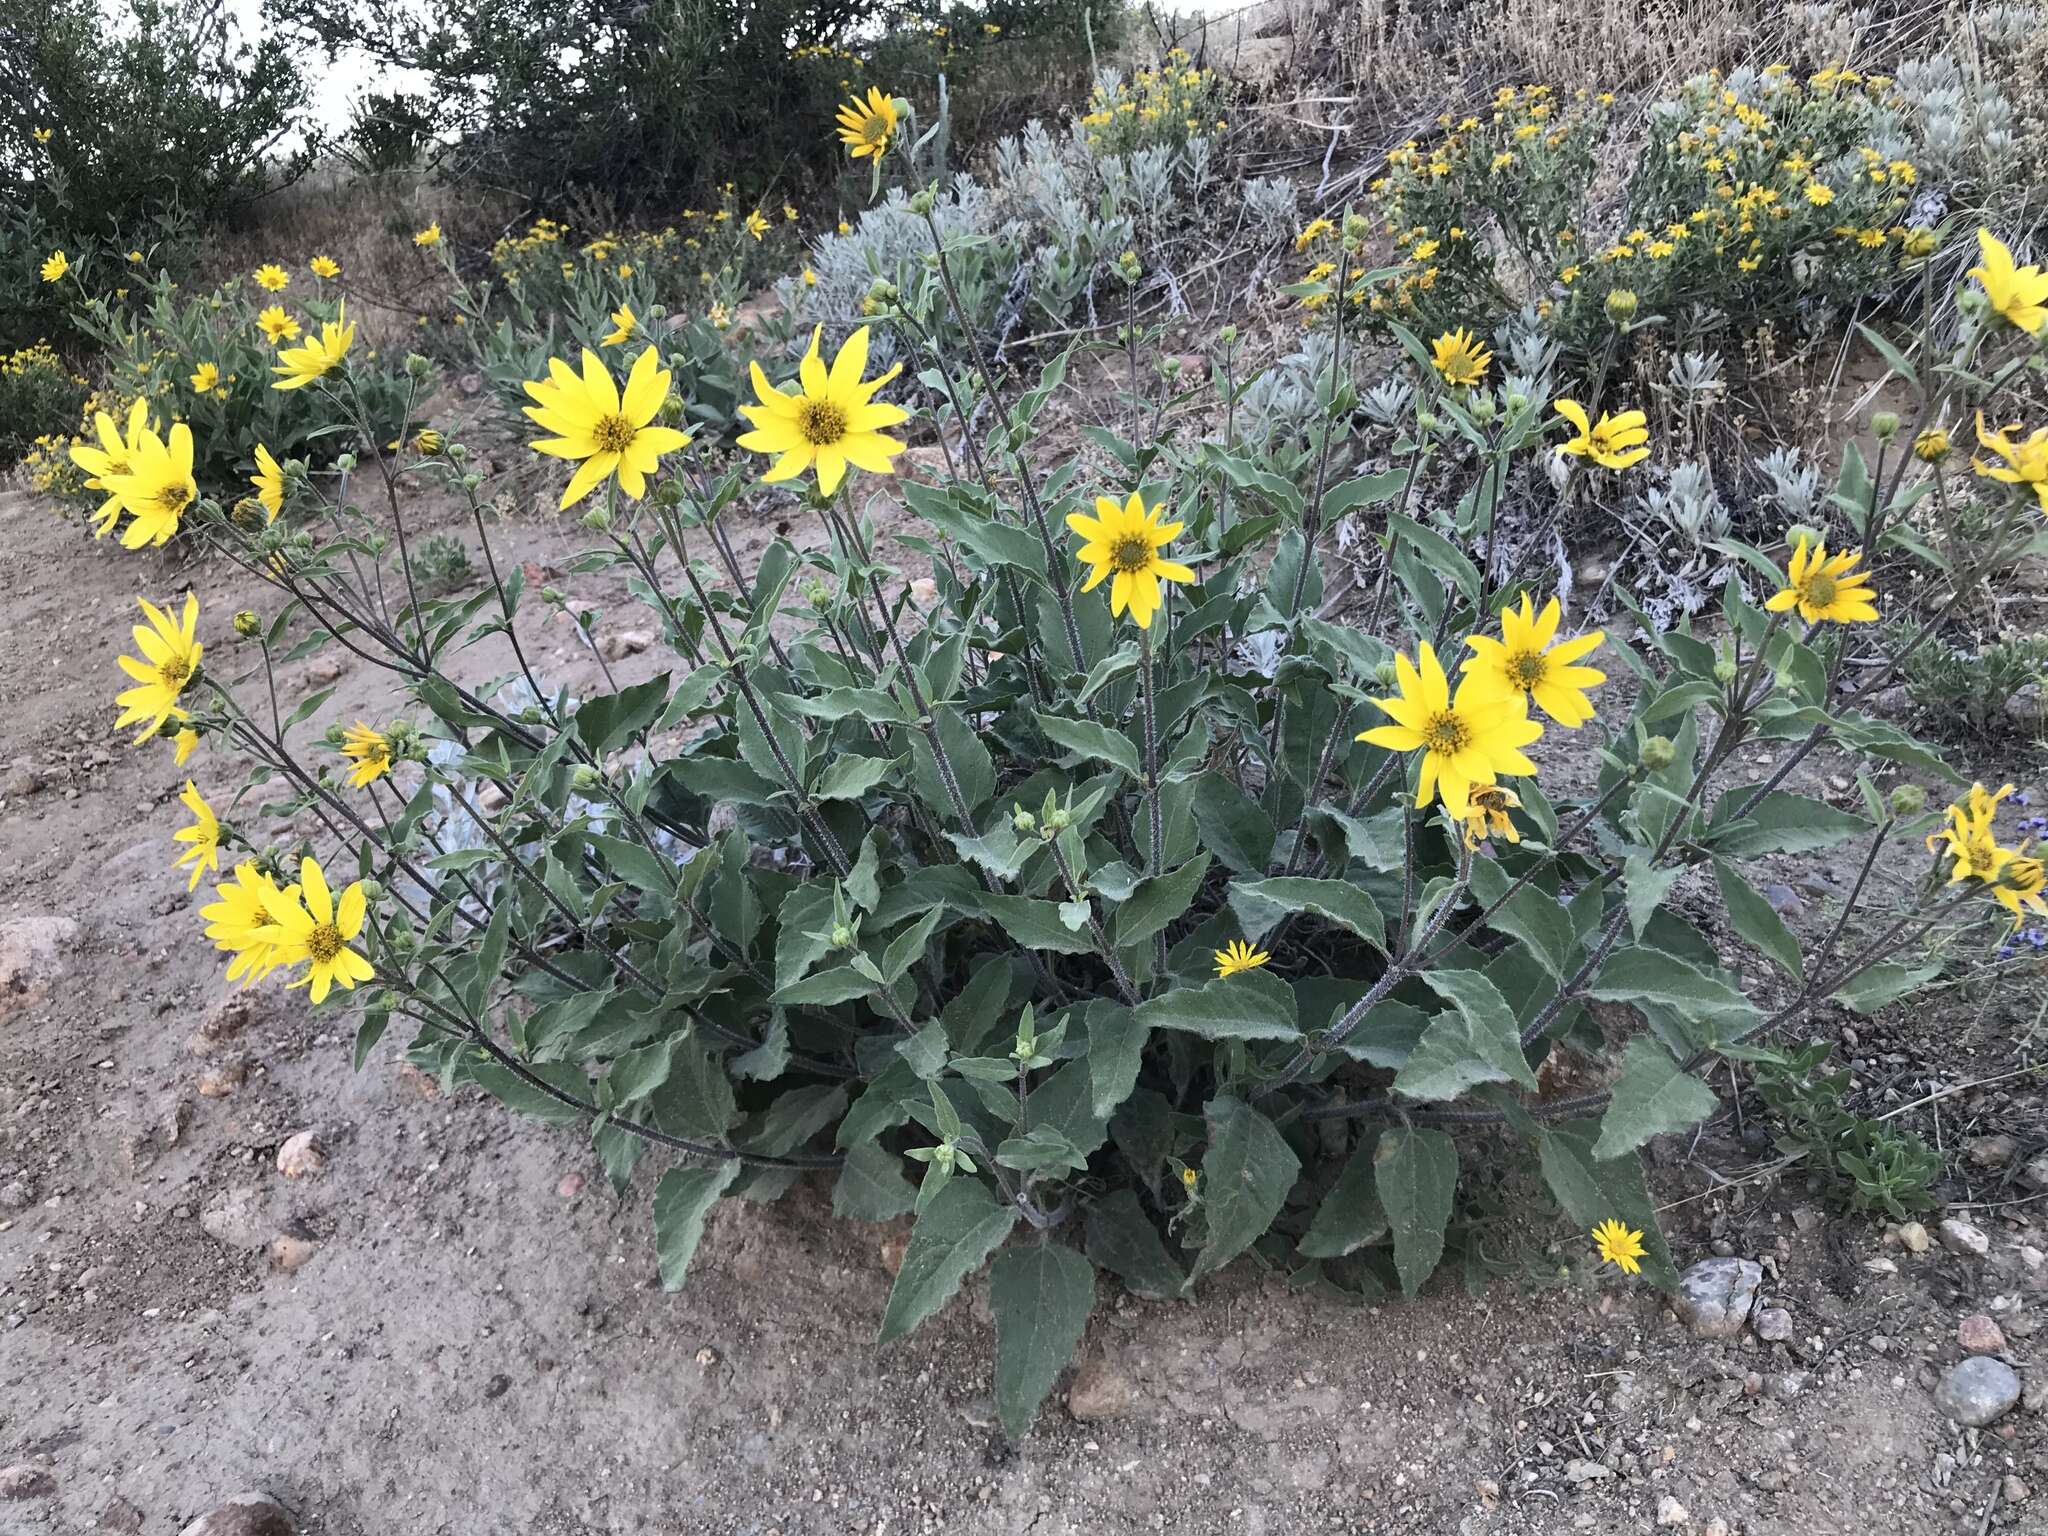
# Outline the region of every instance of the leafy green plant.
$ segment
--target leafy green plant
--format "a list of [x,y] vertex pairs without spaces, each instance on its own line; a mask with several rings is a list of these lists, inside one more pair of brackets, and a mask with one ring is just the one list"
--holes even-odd
[[1908,696],[1930,729],[1944,735],[1999,736],[2013,726],[2006,706],[2020,690],[2048,679],[2048,636],[2004,636],[1970,652],[1939,640],[1923,645],[1904,660],[1903,680]]
[[1788,1053],[1758,1052],[1756,1089],[1777,1123],[1776,1140],[1781,1152],[1801,1157],[1827,1180],[1831,1188],[1857,1212],[1882,1209],[1896,1221],[1935,1208],[1932,1185],[1943,1169],[1939,1155],[1916,1135],[1852,1113],[1842,1102],[1852,1080],[1849,1070],[1819,1071],[1833,1049],[1828,1042],[1814,1042]]
[[10,469],[39,446],[48,446],[75,424],[90,388],[86,380],[77,374],[45,343],[37,343],[0,357],[0,472]]
[[460,539],[448,534],[432,534],[421,540],[413,559],[417,581],[424,596],[443,597],[470,587],[478,578],[467,545]]

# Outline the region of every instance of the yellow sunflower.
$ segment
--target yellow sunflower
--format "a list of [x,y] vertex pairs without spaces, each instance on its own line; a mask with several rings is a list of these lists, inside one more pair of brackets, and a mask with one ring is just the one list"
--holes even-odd
[[2039,335],[2048,323],[2048,277],[2039,266],[2017,266],[2009,248],[1986,229],[1979,228],[1980,264],[1968,270],[1968,275],[1979,281],[1993,311],[2017,328],[2031,335]]
[[298,323],[282,306],[271,305],[260,311],[257,317],[257,324],[269,341],[274,345],[297,339],[302,331]]
[[198,496],[193,472],[194,446],[191,430],[185,423],[173,423],[166,441],[145,425],[132,442],[128,473],[109,480],[107,487],[132,517],[120,539],[124,549],[164,545],[177,530],[183,515]]
[[70,262],[65,252],[59,249],[52,252],[41,264],[39,269],[41,278],[45,283],[54,283],[60,281],[70,269]]
[[1561,398],[1553,402],[1553,409],[1576,429],[1576,434],[1560,446],[1565,454],[1589,459],[1600,466],[1617,471],[1633,466],[1649,456],[1646,414],[1640,410],[1623,411],[1618,417],[1604,412],[1596,424],[1591,424],[1585,407],[1573,399]]
[[431,248],[440,244],[443,238],[442,231],[438,221],[433,221],[430,225],[414,234],[413,241],[416,247],[424,249]]
[[371,979],[375,972],[365,957],[347,946],[363,929],[368,906],[362,882],[351,883],[336,902],[317,861],[309,856],[303,859],[296,894],[266,890],[261,897],[270,923],[256,931],[256,938],[273,946],[279,963],[290,965],[306,962],[309,970],[291,985],[309,984],[311,1002],[322,1003],[335,984],[349,991],[359,982]]
[[1508,812],[1520,806],[1519,797],[1511,790],[1497,784],[1476,786],[1470,792],[1463,834],[1466,847],[1475,849],[1490,836],[1498,836],[1514,844],[1519,844],[1519,833]]
[[600,339],[600,346],[612,346],[622,344],[630,339],[638,330],[638,321],[629,303],[624,303],[609,316],[614,328]]
[[1224,949],[1212,952],[1218,978],[1224,978],[1241,972],[1263,967],[1271,958],[1268,952],[1257,950],[1242,939],[1229,942]]
[[869,327],[856,328],[838,352],[828,370],[820,355],[822,327],[815,327],[811,344],[800,364],[797,388],[785,392],[770,385],[758,362],[751,364],[751,376],[760,404],[739,408],[755,429],[737,439],[739,446],[778,457],[763,479],[771,483],[789,480],[815,465],[819,491],[828,497],[837,489],[849,465],[878,474],[893,474],[891,460],[905,445],[881,431],[908,419],[908,413],[896,405],[874,402],[872,396],[901,372],[900,363],[872,380],[862,381],[869,353]]
[[140,685],[121,693],[116,700],[122,711],[115,723],[117,729],[139,721],[144,726],[135,739],[139,743],[153,736],[178,707],[179,698],[200,665],[203,645],[195,639],[199,608],[196,595],[188,594],[180,618],[176,621],[145,599],[137,599],[149,622],[147,627],[138,625],[131,631],[142,658],[119,656],[118,666]]
[[878,157],[886,153],[900,121],[894,100],[872,86],[864,99],[857,95],[839,109],[837,119],[840,140],[847,147],[850,158]]
[[188,381],[191,388],[196,394],[205,394],[216,388],[219,384],[221,376],[218,366],[211,362],[204,362],[197,366]]
[[1997,871],[2001,853],[1993,827],[1998,804],[2015,792],[2010,782],[1993,794],[1980,784],[1973,784],[1965,801],[1949,805],[1946,825],[1925,839],[1929,852],[1943,853],[1952,860],[1950,885],[1973,879],[1990,880]]
[[359,720],[356,724],[345,731],[341,747],[342,754],[353,762],[348,781],[351,787],[363,788],[390,773],[392,765],[391,743],[387,736]]
[[585,347],[580,375],[561,359],[549,359],[549,380],[526,382],[523,387],[536,404],[522,408],[527,416],[553,436],[530,443],[537,452],[570,461],[582,461],[563,492],[559,505],[566,510],[612,476],[629,500],[645,495],[647,477],[657,470],[660,456],[686,446],[690,437],[678,429],[653,424],[670,392],[671,373],[660,368],[656,349],[649,345],[633,363],[622,394],[597,353]]
[[1469,814],[1472,788],[1495,783],[1502,774],[1533,775],[1536,767],[1520,750],[1541,738],[1543,726],[1527,716],[1525,696],[1482,673],[1464,676],[1453,698],[1444,672],[1429,642],[1419,646],[1419,667],[1404,654],[1396,654],[1397,697],[1371,701],[1394,722],[1359,733],[1358,739],[1401,753],[1423,752],[1415,804],[1422,808],[1438,797],[1453,818],[1462,822]]
[[1640,1272],[1640,1261],[1646,1254],[1642,1230],[1631,1230],[1618,1220],[1610,1218],[1597,1225],[1591,1234],[1601,1260],[1613,1264],[1627,1274],[1633,1275]]
[[258,443],[254,454],[257,472],[251,480],[259,501],[266,511],[268,522],[274,522],[281,511],[285,492],[285,479],[283,470],[265,445]]
[[97,447],[80,441],[69,449],[70,460],[87,474],[86,488],[108,492],[106,501],[92,514],[96,537],[104,538],[115,526],[126,506],[112,484],[132,473],[133,458],[143,430],[150,424],[147,400],[137,399],[130,407],[125,435],[107,411],[96,412],[93,427],[100,441]]
[[235,956],[227,968],[228,980],[241,980],[245,988],[266,977],[285,961],[274,943],[262,936],[272,923],[265,897],[288,901],[296,899],[296,885],[282,890],[250,860],[237,865],[232,882],[214,886],[216,900],[200,909],[200,915],[206,922],[205,935],[214,941],[217,948]]
[[1160,558],[1160,550],[1183,530],[1180,522],[1162,524],[1157,521],[1157,508],[1146,509],[1140,493],[1134,491],[1123,505],[1108,497],[1097,497],[1095,517],[1073,512],[1066,517],[1069,528],[1084,540],[1077,557],[1092,568],[1081,590],[1090,592],[1106,578],[1113,577],[1110,598],[1112,618],[1128,609],[1139,629],[1149,629],[1153,614],[1162,604],[1161,582],[1190,583],[1195,573],[1186,565]]
[[260,288],[267,292],[274,293],[280,292],[289,284],[289,275],[282,267],[275,263],[267,263],[257,268],[253,275],[254,280]]
[[1466,329],[1460,328],[1441,335],[1432,343],[1432,359],[1434,367],[1447,383],[1456,387],[1475,386],[1483,382],[1494,355]]
[[1877,620],[1873,591],[1867,573],[1852,570],[1861,558],[1860,551],[1843,552],[1830,559],[1822,542],[1810,555],[1803,535],[1796,545],[1790,565],[1788,586],[1765,601],[1765,608],[1776,613],[1795,609],[1808,624],[1825,621],[1844,624]]
[[2037,917],[2048,917],[2048,901],[2044,901],[2042,892],[2048,885],[2048,873],[2039,859],[2025,855],[2025,845],[2018,849],[2001,849],[1999,863],[1987,883],[1994,899],[2011,913],[2015,930],[2022,925],[2030,913]]
[[1559,643],[1555,638],[1562,617],[1559,601],[1552,597],[1539,614],[1534,611],[1529,595],[1524,591],[1519,610],[1507,609],[1501,613],[1502,638],[1473,634],[1465,643],[1474,654],[1461,665],[1462,673],[1484,676],[1504,691],[1520,691],[1557,724],[1574,729],[1593,717],[1594,710],[1585,692],[1607,681],[1603,671],[1573,664],[1604,643],[1604,631],[1593,631]]
[[2005,465],[1992,464],[1973,457],[1972,463],[1975,473],[1982,477],[2032,489],[2043,512],[2048,514],[2048,428],[2038,428],[2023,440],[2015,440],[2021,426],[2014,424],[2003,428],[1997,433],[1987,433],[1981,411],[1977,419],[1977,434],[1980,445],[2002,458]]
[[319,339],[307,341],[303,346],[283,348],[279,353],[279,365],[272,370],[280,376],[271,386],[277,390],[294,390],[316,382],[338,367],[352,345],[356,328],[354,324],[346,321],[344,304],[336,320],[323,323]]
[[324,279],[333,279],[341,274],[341,266],[327,255],[316,255],[309,263],[309,268],[315,276]]
[[194,816],[193,824],[174,833],[174,840],[189,845],[174,867],[190,867],[188,891],[195,889],[203,875],[218,871],[219,825],[214,812],[189,778],[179,800]]

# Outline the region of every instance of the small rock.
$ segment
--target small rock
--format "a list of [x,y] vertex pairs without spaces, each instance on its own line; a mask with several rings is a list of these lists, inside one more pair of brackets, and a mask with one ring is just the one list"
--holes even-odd
[[1961,1219],[1951,1218],[1941,1222],[1938,1231],[1943,1246],[1957,1254],[1981,1257],[1989,1252],[1989,1237],[1979,1228]]
[[222,1098],[232,1095],[246,1083],[252,1064],[247,1056],[236,1056],[223,1061],[201,1073],[195,1085],[198,1095],[207,1098]]
[[337,657],[316,657],[307,664],[303,673],[303,680],[309,688],[327,686],[338,682],[347,670],[346,664]]
[[2017,1474],[2007,1474],[2002,1481],[2001,1490],[2004,1501],[2010,1504],[2018,1504],[2026,1501],[2030,1495],[2030,1488]]
[[292,1273],[303,1267],[318,1251],[318,1244],[308,1239],[280,1232],[270,1240],[269,1256],[274,1267],[281,1272]]
[[2039,1271],[2043,1266],[2044,1262],[2048,1262],[2048,1256],[2040,1248],[2027,1244],[2021,1244],[2017,1251],[2022,1264],[2030,1271]]
[[1717,1517],[1709,1520],[1702,1530],[1701,1536],[1730,1536],[1730,1528],[1725,1520]]
[[483,1395],[486,1401],[494,1400],[502,1396],[509,1390],[511,1383],[510,1377],[503,1373],[496,1373],[488,1380]]
[[2044,1153],[2028,1160],[2021,1168],[2017,1175],[2018,1182],[2034,1190],[2048,1190],[2048,1153]]
[[399,1066],[397,1077],[401,1086],[420,1099],[431,1100],[438,1098],[440,1093],[439,1081],[431,1074],[425,1072],[409,1063],[404,1063]]
[[652,632],[644,630],[625,630],[608,633],[600,643],[601,652],[607,660],[617,660],[647,651],[654,642],[655,637]]
[[1793,1337],[1793,1320],[1789,1311],[1783,1308],[1772,1307],[1757,1310],[1752,1321],[1752,1326],[1757,1336],[1767,1342],[1785,1342]]
[[1957,1341],[1967,1353],[1974,1355],[1993,1355],[2005,1353],[2007,1342],[1997,1322],[1986,1314],[1972,1314],[1962,1320],[1957,1329]]
[[1606,562],[1597,560],[1588,560],[1580,564],[1575,575],[1576,584],[1581,587],[1594,588],[1603,586],[1612,576],[1612,566]]
[[0,1468],[0,1500],[22,1500],[54,1496],[56,1485],[53,1476],[46,1470],[32,1464],[23,1463]]
[[573,1172],[563,1176],[557,1183],[556,1192],[559,1198],[573,1200],[580,1194],[586,1182],[582,1174]]
[[1763,887],[1762,894],[1769,905],[1782,915],[1793,916],[1803,912],[1804,903],[1798,892],[1788,885],[1781,883],[1770,883]]
[[144,1521],[143,1512],[139,1507],[123,1497],[116,1496],[102,1512],[98,1522],[98,1529],[120,1533],[124,1536],[140,1536]]
[[900,1271],[909,1244],[909,1233],[902,1231],[891,1231],[882,1237],[879,1246],[879,1259],[885,1270],[893,1276]]
[[1808,1384],[1809,1379],[1803,1371],[1788,1371],[1773,1374],[1766,1383],[1766,1392],[1774,1400],[1780,1402],[1790,1402],[1800,1395]]
[[1748,1318],[1764,1276],[1760,1265],[1750,1260],[1730,1257],[1706,1259],[1690,1267],[1681,1277],[1679,1293],[1672,1300],[1673,1309],[1697,1337],[1712,1339],[1730,1338],[1739,1334]]
[[1898,1230],[1898,1236],[1901,1243],[1908,1251],[1917,1254],[1924,1254],[1931,1246],[1931,1237],[1926,1227],[1917,1220],[1903,1223]]
[[1990,1168],[2002,1167],[2012,1159],[2018,1150],[2018,1142],[2009,1135],[1998,1133],[1971,1138],[1966,1144],[1966,1152],[1971,1161],[1981,1167]]
[[1935,1403],[1949,1417],[1968,1427],[1983,1427],[1992,1423],[2013,1406],[2020,1398],[2020,1382],[2017,1373],[2004,1362],[1988,1356],[1978,1355],[1963,1360],[1949,1369],[1935,1391]]
[[299,1180],[317,1177],[324,1168],[326,1160],[324,1151],[311,1130],[303,1130],[290,1136],[280,1145],[276,1158],[277,1171],[287,1179]]
[[193,1054],[207,1055],[242,1033],[255,1017],[254,996],[246,992],[238,992],[215,1004],[203,1018],[190,1043]]
[[34,794],[43,784],[42,776],[30,760],[17,757],[0,776],[0,799],[12,800]]
[[1567,1482],[1577,1485],[1609,1479],[1614,1475],[1613,1470],[1599,1462],[1576,1458],[1567,1462],[1563,1473]]
[[254,1251],[266,1247],[275,1228],[269,1216],[263,1192],[253,1186],[239,1185],[223,1191],[213,1197],[202,1210],[198,1219],[203,1231],[226,1246]]
[[1086,1362],[1076,1371],[1068,1393],[1068,1409],[1074,1420],[1087,1422],[1115,1419],[1128,1412],[1136,1397],[1135,1387],[1128,1376],[1112,1360],[1097,1358]]
[[1673,1496],[1666,1494],[1659,1499],[1656,1512],[1656,1524],[1660,1527],[1675,1527],[1687,1525],[1690,1520],[1689,1510]]
[[266,1493],[248,1492],[238,1495],[183,1528],[179,1536],[295,1536],[295,1526],[289,1514]]
[[0,1186],[0,1208],[15,1209],[25,1209],[34,1202],[33,1188],[21,1180],[17,1179]]
[[2048,698],[2038,683],[2029,682],[2008,696],[2004,706],[2005,713],[2016,728],[2030,733],[2040,731],[2048,722]]
[[31,915],[0,923],[0,1018],[18,1008],[34,1007],[48,998],[52,985],[65,974],[62,956],[77,943],[80,925],[68,916]]
[[1173,360],[1178,366],[1179,379],[1183,384],[1200,382],[1207,378],[1209,366],[1208,359],[1200,353],[1184,353],[1176,356]]

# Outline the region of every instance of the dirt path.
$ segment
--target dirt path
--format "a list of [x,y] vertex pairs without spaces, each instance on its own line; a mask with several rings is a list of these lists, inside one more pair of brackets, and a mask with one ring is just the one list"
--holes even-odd
[[[136,582],[172,593],[179,569],[90,543],[23,496],[0,495],[0,679],[0,1050],[0,1468],[0,1532],[175,1532],[235,1492],[260,1487],[327,1536],[663,1533],[1453,1532],[1619,1531],[1848,1532],[2048,1530],[2048,1363],[2029,1363],[2044,1296],[2042,1201],[1977,1214],[1992,1238],[1987,1258],[1882,1246],[1880,1227],[1830,1216],[1802,1189],[1751,1185],[1683,1205],[1670,1233],[1683,1260],[1716,1250],[1762,1257],[1796,1325],[1789,1343],[1695,1340],[1649,1291],[1496,1282],[1479,1302],[1441,1282],[1415,1306],[1348,1307],[1240,1262],[1189,1306],[1111,1296],[1089,1330],[1083,1367],[1019,1448],[993,1428],[987,1310],[975,1288],[905,1344],[874,1347],[896,1232],[834,1221],[823,1189],[801,1185],[779,1203],[722,1205],[683,1295],[657,1289],[645,1177],[615,1203],[588,1147],[469,1095],[450,1103],[398,1066],[395,1040],[351,1072],[351,1022],[273,989],[236,1011],[171,858],[180,772],[160,744],[136,751],[108,730]],[[1958,1357],[1957,1320],[1976,1311],[1996,1317],[2029,1385],[2028,1405],[1986,1431],[1960,1431],[1932,1406],[1936,1373]],[[1661,1186],[1676,1200],[1756,1160],[1727,1121],[1662,1154]],[[1861,1046],[1906,1084],[1957,1072],[1954,1042],[1912,1038]],[[280,1177],[279,1145],[310,1129],[326,1152],[317,1177]],[[328,715],[348,718],[380,707],[375,679],[345,671]],[[1950,1124],[2038,1104],[1993,1091],[1949,1104]],[[219,570],[190,571],[217,620],[246,598]],[[1970,1050],[2001,1059],[2022,1021],[1976,1019]],[[564,635],[534,628],[531,645],[587,683]],[[574,546],[537,531],[515,541],[518,558],[546,563]]]

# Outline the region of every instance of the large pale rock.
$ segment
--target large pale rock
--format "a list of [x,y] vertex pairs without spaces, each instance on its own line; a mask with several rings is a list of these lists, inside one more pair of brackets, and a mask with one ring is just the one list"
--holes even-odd
[[1750,1260],[1733,1257],[1715,1257],[1694,1264],[1681,1276],[1679,1292],[1672,1300],[1673,1309],[1697,1337],[1712,1339],[1732,1338],[1741,1332],[1750,1315],[1763,1279],[1761,1266]]

